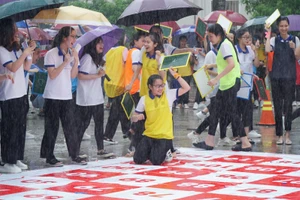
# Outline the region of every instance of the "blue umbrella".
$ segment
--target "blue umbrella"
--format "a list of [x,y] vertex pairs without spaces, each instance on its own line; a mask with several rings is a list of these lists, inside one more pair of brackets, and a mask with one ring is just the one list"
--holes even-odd
[[265,22],[268,17],[264,16],[262,17],[257,17],[252,19],[245,22],[241,28],[241,29],[244,28],[248,28],[253,26],[257,26],[261,25],[259,26],[264,26]]
[[96,38],[101,36],[103,40],[104,44],[104,54],[118,42],[121,38],[124,33],[124,30],[114,25],[113,27],[103,26],[101,26],[95,29],[88,32],[87,32],[78,39],[74,45],[75,47],[78,43],[79,44],[83,47],[92,41]]
[[19,28],[25,28],[29,27],[25,21],[18,21],[20,22],[16,22],[16,26]]
[[195,32],[195,27],[193,24],[192,26],[188,26],[180,29],[176,31],[173,35],[172,42],[174,46],[179,47],[179,40],[180,36],[185,35],[187,38],[187,43],[189,47],[193,47],[196,46],[197,43],[196,38],[197,34]]

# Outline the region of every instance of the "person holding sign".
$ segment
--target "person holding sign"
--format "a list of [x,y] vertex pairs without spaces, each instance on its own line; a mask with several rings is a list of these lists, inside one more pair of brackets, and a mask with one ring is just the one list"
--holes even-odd
[[232,120],[233,128],[233,132],[240,136],[241,144],[232,147],[232,151],[251,151],[252,149],[243,127],[239,116],[237,112],[237,93],[240,87],[240,67],[236,53],[233,45],[226,37],[226,35],[221,25],[215,24],[208,28],[208,36],[210,41],[213,45],[217,45],[217,54],[216,63],[218,67],[218,75],[214,78],[209,81],[207,85],[214,86],[219,82],[219,89],[216,95],[216,107],[218,115],[211,119],[208,134],[208,136],[205,141],[198,143],[197,147],[202,148],[208,150],[212,150],[214,147],[214,138],[218,122],[218,120],[222,121],[226,121],[226,117]]
[[[260,63],[257,51],[259,47],[259,41],[257,41],[256,45],[252,47],[252,46],[249,45],[249,41],[253,39],[252,38],[248,30],[246,29],[239,29],[236,33],[236,37],[238,42],[235,46],[237,53],[238,58],[240,65],[242,75],[244,73],[251,74],[257,78],[253,73],[253,64],[255,67],[259,67]],[[237,103],[238,107],[237,108],[239,114],[242,119],[243,125],[247,136],[248,136],[249,130],[250,125],[251,127],[253,111],[252,99],[251,99],[253,87],[252,82],[249,97],[248,99],[244,99],[240,98],[237,99]]]
[[54,152],[55,143],[59,128],[59,119],[61,119],[63,129],[69,154],[73,162],[79,164],[87,164],[86,161],[77,154],[77,133],[73,131],[72,125],[73,125],[72,92],[71,78],[75,78],[77,76],[79,63],[78,52],[72,47],[76,40],[76,32],[73,28],[66,26],[61,29],[56,36],[53,42],[53,48],[46,53],[45,58],[45,68],[47,66],[48,76],[43,96],[45,100],[44,104],[45,120],[45,132],[42,141],[40,154],[41,158],[46,158],[47,165],[54,167],[59,167],[64,166],[62,162],[56,159]]
[[134,156],[134,162],[137,164],[142,164],[149,160],[154,165],[159,165],[166,161],[170,161],[172,158],[171,150],[172,146],[173,132],[172,107],[173,102],[180,96],[190,90],[190,87],[186,81],[177,73],[173,69],[169,69],[170,74],[176,79],[177,79],[182,88],[177,89],[165,90],[165,86],[163,78],[159,74],[154,74],[149,77],[147,83],[149,89],[148,94],[142,97],[141,98],[132,117],[132,121],[135,122],[145,119],[145,115],[147,116],[145,123],[145,129],[142,140],[141,140],[136,149]]
[[24,157],[25,140],[26,130],[26,116],[29,108],[25,81],[24,70],[28,71],[32,63],[32,59],[27,58],[34,52],[36,45],[35,41],[30,41],[27,48],[22,52],[20,47],[17,27],[12,19],[10,18],[1,20],[0,25],[1,32],[0,43],[0,74],[2,77],[2,82],[0,82],[0,101],[2,118],[1,123],[1,155],[2,161],[0,165],[0,173],[20,173],[22,169],[28,169],[27,165],[21,162]]
[[[277,24],[279,32],[279,36],[270,38],[271,33],[271,29],[270,24],[266,24],[265,28],[268,32],[267,37],[265,48],[266,54],[274,50],[274,53],[272,69],[269,73],[271,81],[272,91],[272,96],[274,107],[275,112],[276,134],[278,138],[276,143],[281,146],[284,142],[287,145],[291,145],[290,134],[292,123],[292,111],[293,109],[292,104],[294,97],[295,92],[296,74],[296,50],[300,45],[298,37],[288,34],[289,24],[289,18],[280,16],[277,20]],[[285,121],[284,119],[285,127],[285,139],[283,139],[283,131],[282,114],[284,110],[285,114]]]
[[102,157],[109,157],[114,155],[109,153],[104,150],[103,140],[104,108],[104,101],[102,87],[102,82],[101,78],[105,75],[105,71],[99,66],[103,61],[103,54],[104,43],[102,37],[97,37],[92,41],[85,46],[84,47],[82,55],[80,61],[81,66],[80,67],[78,77],[78,82],[76,96],[76,101],[78,112],[80,118],[78,122],[78,143],[77,152],[79,155],[80,145],[85,132],[89,125],[92,117],[94,118],[95,128],[94,132],[97,146],[97,155],[100,155]]

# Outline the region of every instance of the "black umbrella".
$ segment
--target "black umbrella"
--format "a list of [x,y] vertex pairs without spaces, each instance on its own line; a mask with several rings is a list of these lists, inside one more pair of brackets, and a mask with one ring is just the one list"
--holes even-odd
[[[12,18],[13,20],[17,22],[23,20],[32,18],[40,11],[46,9],[57,8],[61,6],[65,1],[63,0],[20,0],[16,1],[13,1],[0,6],[0,20],[8,18]],[[25,20],[26,26],[27,24]],[[30,39],[31,39],[30,35],[29,34]],[[28,30],[28,25],[27,28]],[[29,33],[29,29],[28,32]]]
[[202,8],[192,3],[187,0],[134,0],[124,11],[119,18],[116,23],[116,24],[128,26],[136,25],[141,24],[149,24],[149,25],[162,22],[169,21],[175,21],[187,16],[193,15],[197,15]]

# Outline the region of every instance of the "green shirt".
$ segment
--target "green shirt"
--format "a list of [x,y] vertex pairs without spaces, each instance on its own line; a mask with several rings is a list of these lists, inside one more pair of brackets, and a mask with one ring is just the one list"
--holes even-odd
[[238,61],[237,56],[235,52],[234,47],[231,42],[227,39],[225,39],[219,46],[216,61],[218,68],[218,74],[219,74],[227,67],[228,63],[226,60],[229,57],[233,57],[234,61],[234,68],[227,74],[220,79],[220,84],[219,89],[223,91],[229,89],[235,85],[236,79],[240,77],[240,66]]

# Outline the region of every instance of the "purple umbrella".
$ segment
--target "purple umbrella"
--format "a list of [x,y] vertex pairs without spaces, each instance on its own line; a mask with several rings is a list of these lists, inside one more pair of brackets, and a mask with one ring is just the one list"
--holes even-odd
[[287,16],[290,22],[289,29],[289,31],[300,31],[300,22],[299,24],[300,19],[300,15],[289,15]]
[[87,32],[78,39],[74,45],[75,47],[77,43],[79,44],[83,47],[92,41],[96,38],[101,36],[103,40],[104,46],[104,54],[118,42],[121,38],[124,32],[125,31],[117,26],[113,25],[113,27],[103,26],[101,26],[95,29],[88,32]]
[[16,0],[0,0],[0,4],[3,4],[15,1],[18,1]]

